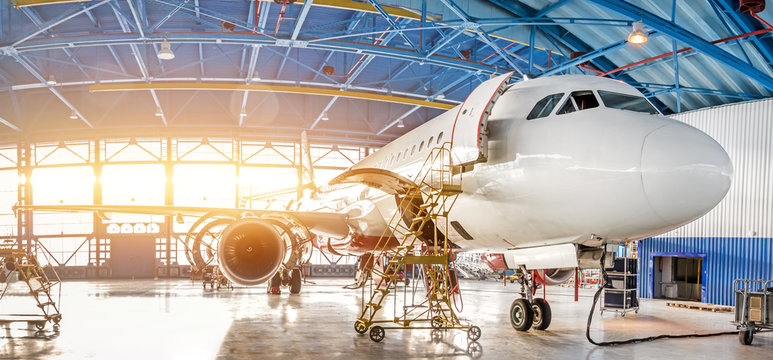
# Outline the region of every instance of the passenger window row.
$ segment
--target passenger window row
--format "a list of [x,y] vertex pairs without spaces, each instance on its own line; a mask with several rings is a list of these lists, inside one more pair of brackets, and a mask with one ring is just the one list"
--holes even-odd
[[[632,95],[600,90],[598,90],[598,94],[605,106],[610,108],[655,114],[659,112],[642,96]],[[569,95],[556,113],[556,115],[566,114],[587,109],[595,108],[601,106],[593,91],[589,90],[573,91],[570,95]],[[550,94],[538,101],[527,116],[527,120],[531,120],[549,116],[563,97],[564,93]]]
[[430,149],[435,145],[439,145],[442,143],[444,132],[441,131],[437,136],[436,141],[434,135],[429,138],[426,142],[426,147],[425,145],[425,141],[421,141],[418,145],[418,150],[415,144],[411,148],[406,148],[402,151],[395,153],[391,154],[377,163],[376,167],[383,168],[393,165],[402,160],[408,159],[408,157],[417,154],[421,153],[424,149]]

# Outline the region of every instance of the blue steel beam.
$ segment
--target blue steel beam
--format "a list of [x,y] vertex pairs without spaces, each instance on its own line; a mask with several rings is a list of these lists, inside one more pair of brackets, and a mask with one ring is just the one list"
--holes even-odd
[[[364,12],[358,12],[353,16],[351,20],[347,25],[345,32],[349,33],[354,30],[363,18],[365,14]],[[319,68],[327,64],[335,53],[335,51],[329,51],[326,56],[320,64]],[[316,74],[312,79],[313,82],[316,78],[320,75]]]
[[296,40],[304,23],[312,4],[313,0],[305,0],[303,4],[299,15],[297,16],[291,36],[291,40]]
[[[139,12],[135,7],[132,2],[132,0],[127,0],[127,3],[130,9],[134,23],[135,23],[135,28],[138,32],[140,34],[141,38],[145,38],[145,31],[144,27],[142,23],[141,16],[138,12]],[[138,4],[142,4],[142,0],[135,0]]]
[[[468,26],[468,28],[473,28],[483,42],[487,43],[490,46],[512,67],[510,68],[522,75],[524,74],[519,68],[495,42],[488,34],[477,26],[473,25]],[[475,21],[451,0],[439,0],[445,5],[458,17],[466,22]]]
[[[109,51],[119,67],[123,72],[124,74],[128,75],[124,66],[117,54],[112,46],[107,46],[108,50]],[[94,25],[101,30],[103,30],[102,26],[94,15],[89,9],[85,13],[89,18]],[[81,4],[82,7],[85,8],[87,4]]]
[[26,41],[31,39],[40,34],[77,16],[102,5],[109,2],[109,0],[104,0],[86,7],[83,7],[76,5],[67,10],[59,16],[41,25],[34,31],[25,35],[13,42],[11,46],[16,46]]
[[622,0],[589,0],[593,3],[634,19],[641,19],[644,23],[660,32],[693,48],[721,63],[736,70],[760,83],[770,90],[773,90],[773,78],[767,74],[746,63],[693,33],[672,22],[661,18],[641,8]]
[[[23,7],[19,9],[38,27],[42,27],[44,22],[37,12],[31,7]],[[83,74],[87,79],[91,78],[75,55],[73,54],[71,50],[67,48],[62,48],[63,51]],[[51,33],[49,28],[46,33]],[[85,13],[89,13],[87,9]]]
[[[550,38],[561,43],[564,47],[573,51],[594,52],[596,48],[589,45],[572,33],[559,26],[542,26],[541,31]],[[487,0],[491,3],[519,17],[532,17],[539,12],[519,2],[503,0]],[[603,71],[610,70],[617,68],[618,66],[603,56],[599,56],[591,61],[595,66]],[[667,109],[664,104],[656,99],[654,99],[653,104],[661,110]],[[633,78],[624,74],[616,77],[627,82],[634,82]]]
[[[763,95],[737,92],[715,89],[681,86],[678,88],[674,85],[650,84],[646,85],[642,84],[631,84],[638,88],[644,88],[651,91],[652,96],[657,96],[675,92],[683,92],[704,95],[722,96],[746,100],[754,100],[766,98],[767,97]],[[652,89],[657,89],[654,91],[650,90]]]
[[[139,32],[140,31],[136,28],[136,24],[133,21],[131,17],[124,12],[117,3],[117,0],[111,0],[109,3],[120,23],[124,21],[132,28],[133,28]],[[130,32],[126,29],[124,29],[124,32]]]
[[167,21],[182,8],[182,6],[186,4],[189,0],[184,0],[184,1],[180,3],[175,7],[173,8],[164,16],[153,25],[150,27],[149,32],[154,32]]
[[[183,13],[187,13],[191,16],[199,16],[198,19],[207,21],[215,26],[219,27],[222,22],[227,22],[235,25],[235,27],[239,28],[243,31],[253,32],[253,24],[244,23],[244,21],[228,15],[222,14],[212,10],[194,4],[193,6],[186,2],[180,9]],[[179,5],[180,2],[176,3],[160,0],[155,0],[153,2],[171,7],[175,7]],[[258,34],[271,38],[275,37],[268,35],[264,32],[265,28],[258,28]]]
[[[297,44],[295,46],[318,50],[328,50],[351,53],[366,54],[373,54],[382,57],[410,61],[423,61],[430,64],[473,71],[481,71],[488,74],[499,73],[506,70],[491,65],[445,56],[436,55],[425,59],[410,50],[387,47],[365,43],[333,41],[322,41],[320,42]],[[16,50],[20,52],[56,49],[63,47],[122,45],[137,44],[158,43],[162,41],[163,35],[157,34],[150,38],[138,38],[134,33],[111,33],[87,36],[62,36],[54,38],[39,38],[19,46],[7,48]],[[170,41],[177,43],[197,43],[231,45],[249,45],[256,44],[283,47],[288,45],[263,37],[257,37],[253,34],[237,33],[209,33],[195,32],[191,33],[177,32],[166,34]]]
[[[326,79],[335,84],[339,84],[339,81],[325,74],[318,70],[291,57],[287,56],[276,50],[269,47],[265,47],[265,51],[266,50],[275,54],[283,57],[287,60],[297,64],[302,67]],[[292,48],[287,48],[290,49]]]
[[[737,12],[737,1],[725,0],[709,0],[710,4],[719,6],[732,22],[741,32],[746,33],[753,31],[760,28],[760,24],[755,20],[752,20],[747,16]],[[760,39],[756,37],[752,37],[752,41],[756,49],[766,60],[769,67],[773,67],[773,46],[770,45],[771,40]]]
[[[547,76],[555,74],[583,63],[597,58],[622,47],[628,43],[626,39],[610,44],[584,54],[573,59],[571,59],[540,74],[537,76]],[[652,35],[656,33],[655,31],[650,31],[647,35]]]
[[[716,1],[712,0],[708,0],[708,2],[714,12],[727,31],[728,34],[735,34],[741,29],[735,24],[735,31],[728,22],[728,20],[732,21],[732,19],[726,19],[727,16],[723,13],[723,10],[719,8]],[[740,38],[732,41],[737,44],[739,49],[744,56],[747,62],[751,64],[752,62],[749,56],[746,51],[741,44]],[[675,22],[675,13],[674,9],[676,8],[675,1],[677,0],[673,0],[675,5],[672,5],[672,18],[671,20]],[[758,38],[753,37],[755,41]]]
[[538,11],[534,16],[537,17],[542,17],[553,11],[554,11],[561,7],[565,5],[572,0],[560,0]]
[[381,15],[389,24],[393,28],[398,31],[401,37],[407,42],[410,47],[418,53],[420,53],[419,48],[415,44],[402,30],[400,25],[396,23],[394,19],[389,15],[377,1],[373,0],[367,0]]
[[[359,66],[348,78],[344,84],[343,89],[348,89],[356,79],[359,76],[375,57],[374,55],[367,55],[365,59],[361,62]],[[313,129],[325,114],[335,103],[338,100],[339,96],[334,96],[316,118],[310,127],[310,129]],[[380,43],[380,45],[387,45],[398,33],[389,33]],[[370,123],[366,122],[369,127]]]
[[[244,69],[246,60],[246,56],[248,47],[244,46],[241,52],[240,61],[240,74],[244,74]],[[254,18],[255,2],[251,0],[250,5],[250,6],[248,10],[248,15],[247,22],[250,23],[254,22]],[[198,4],[196,1],[196,5],[198,8]]]
[[[17,53],[13,53],[9,54],[42,84],[46,84],[46,80],[35,68],[30,65],[30,63]],[[58,90],[51,86],[47,86],[48,89],[79,117],[89,128],[93,128],[93,125],[79,112],[77,108],[64,97]]]

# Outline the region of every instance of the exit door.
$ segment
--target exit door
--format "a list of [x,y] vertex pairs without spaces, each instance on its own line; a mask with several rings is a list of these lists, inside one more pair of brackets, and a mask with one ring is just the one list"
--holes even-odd
[[150,278],[154,277],[155,271],[155,237],[116,237],[111,239],[111,261],[112,277],[121,278]]

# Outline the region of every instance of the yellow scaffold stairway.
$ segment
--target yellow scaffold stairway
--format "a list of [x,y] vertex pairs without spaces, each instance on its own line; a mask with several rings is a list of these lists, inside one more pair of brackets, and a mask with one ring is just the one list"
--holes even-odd
[[25,283],[30,295],[36,300],[36,305],[40,310],[42,314],[0,314],[0,324],[15,322],[25,322],[35,325],[38,330],[43,330],[47,322],[53,323],[53,330],[58,331],[62,315],[58,304],[61,299],[61,280],[50,262],[45,265],[41,265],[36,257],[20,247],[12,239],[0,243],[0,263],[5,286],[0,294],[1,301],[13,279]]
[[[394,214],[371,256],[376,259],[384,259],[381,267],[372,259],[366,263],[372,264],[369,285],[363,286],[361,313],[354,326],[358,333],[363,334],[369,330],[370,339],[379,343],[385,336],[385,329],[454,329],[465,330],[469,339],[475,341],[481,336],[480,328],[459,317],[452,306],[452,299],[456,281],[452,281],[448,263],[452,258],[451,245],[438,229],[449,229],[448,215],[462,189],[461,182],[462,167],[451,164],[450,143],[433,149],[414,178],[411,187],[399,197],[398,211]],[[412,286],[403,286],[402,296],[398,296],[397,282],[399,271],[406,265],[419,269],[420,279],[413,278]],[[393,308],[392,317],[387,319],[377,318],[378,314],[387,307],[389,297]],[[400,245],[394,246],[397,240]]]

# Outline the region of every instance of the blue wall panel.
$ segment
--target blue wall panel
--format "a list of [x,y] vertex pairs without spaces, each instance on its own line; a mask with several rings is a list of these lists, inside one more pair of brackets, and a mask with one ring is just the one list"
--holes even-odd
[[702,294],[702,301],[713,304],[734,305],[733,289],[733,280],[739,278],[773,280],[773,238],[698,238],[670,237],[668,238],[650,238],[641,240],[638,249],[640,271],[639,292],[641,298],[652,298],[652,265],[654,256],[691,256],[703,258]]

